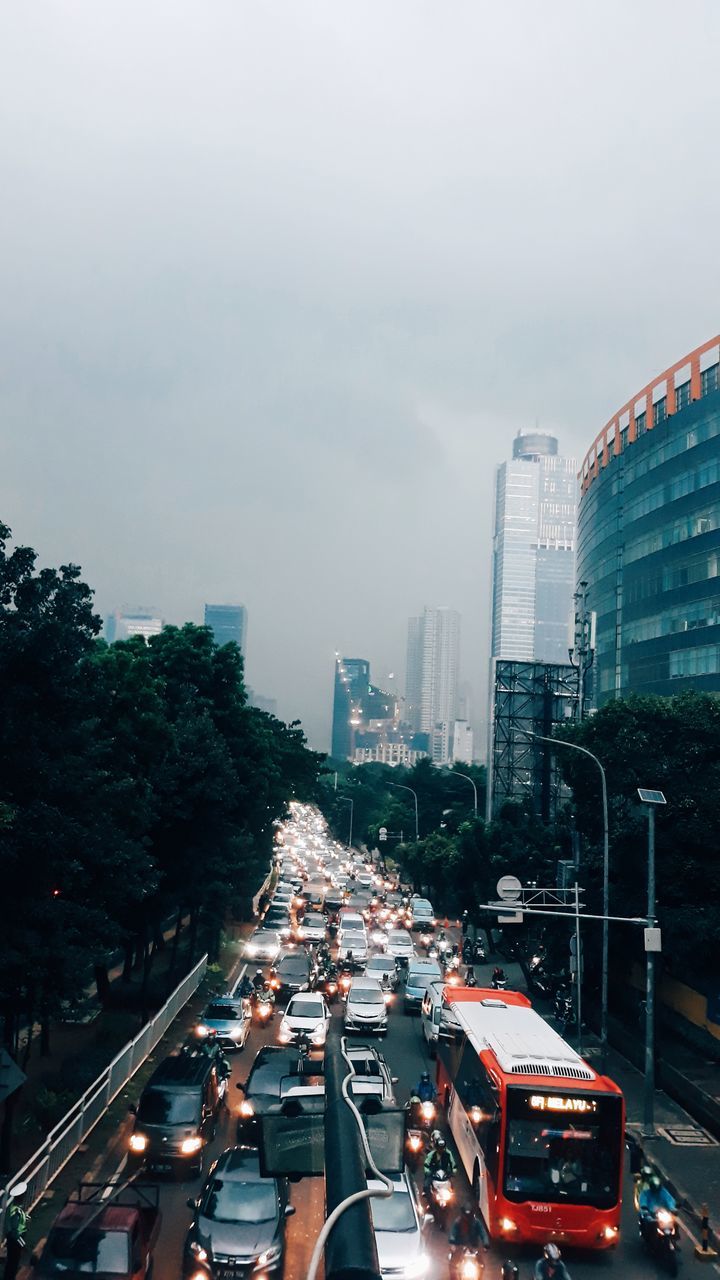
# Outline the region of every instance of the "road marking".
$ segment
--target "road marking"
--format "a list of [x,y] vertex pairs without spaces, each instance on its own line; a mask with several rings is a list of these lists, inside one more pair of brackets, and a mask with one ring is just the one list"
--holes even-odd
[[125,1153],[122,1158],[117,1168],[110,1178],[107,1185],[101,1194],[101,1199],[103,1200],[109,1197],[116,1188],[118,1178],[127,1164],[127,1153]]
[[247,970],[248,966],[247,961],[240,970],[233,986],[230,994],[234,997],[237,989],[241,982]]

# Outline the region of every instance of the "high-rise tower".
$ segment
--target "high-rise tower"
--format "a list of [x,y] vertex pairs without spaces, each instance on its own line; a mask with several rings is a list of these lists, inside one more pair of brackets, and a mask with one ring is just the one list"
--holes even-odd
[[567,661],[569,619],[572,612],[577,496],[576,461],[558,456],[558,441],[552,436],[535,432],[518,434],[513,443],[513,459],[499,466],[496,474],[493,561],[492,655],[503,659],[562,663]]
[[436,747],[432,753],[437,763],[446,763],[452,747],[452,733],[456,712],[459,657],[460,615],[451,608],[426,608],[420,617],[409,619],[406,679],[406,713],[409,723],[416,732],[435,734]]
[[237,644],[243,654],[245,653],[247,630],[247,610],[243,604],[205,604],[204,623],[212,632],[216,643],[220,646],[232,641]]

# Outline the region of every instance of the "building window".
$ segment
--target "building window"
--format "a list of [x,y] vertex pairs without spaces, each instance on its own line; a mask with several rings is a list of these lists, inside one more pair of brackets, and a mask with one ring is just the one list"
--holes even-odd
[[621,452],[624,452],[628,442],[628,427],[624,427],[620,432]]
[[714,391],[718,390],[718,371],[720,366],[717,363],[702,372],[701,377],[701,394],[704,396]]
[[666,420],[667,416],[667,398],[665,395],[653,406],[653,424],[656,426]]
[[646,412],[644,411],[635,417],[636,430],[636,434],[638,437],[645,433],[647,427]]
[[687,407],[690,403],[691,398],[690,389],[690,379],[676,388],[676,413]]

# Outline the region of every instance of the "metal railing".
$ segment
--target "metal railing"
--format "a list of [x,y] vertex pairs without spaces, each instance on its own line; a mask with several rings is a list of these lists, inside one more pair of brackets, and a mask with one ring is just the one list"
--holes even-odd
[[16,1183],[23,1181],[28,1183],[27,1203],[29,1207],[36,1203],[100,1119],[113,1101],[156,1046],[182,1008],[197,989],[206,971],[208,959],[206,954],[182,981],[159,1011],[143,1027],[137,1036],[125,1046],[104,1071],[46,1137],[42,1145],[10,1180],[0,1196],[0,1225],[3,1221],[9,1192]]

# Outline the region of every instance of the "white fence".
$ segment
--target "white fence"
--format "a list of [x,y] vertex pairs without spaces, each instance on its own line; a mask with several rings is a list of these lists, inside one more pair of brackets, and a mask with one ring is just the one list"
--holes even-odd
[[208,958],[206,954],[174,991],[166,1003],[131,1042],[125,1046],[97,1080],[90,1086],[74,1106],[46,1137],[42,1145],[19,1172],[11,1178],[1,1196],[0,1209],[0,1225],[3,1221],[8,1192],[20,1180],[28,1183],[27,1207],[36,1203],[102,1116],[114,1099],[156,1046],[178,1013],[197,989],[206,971]]

